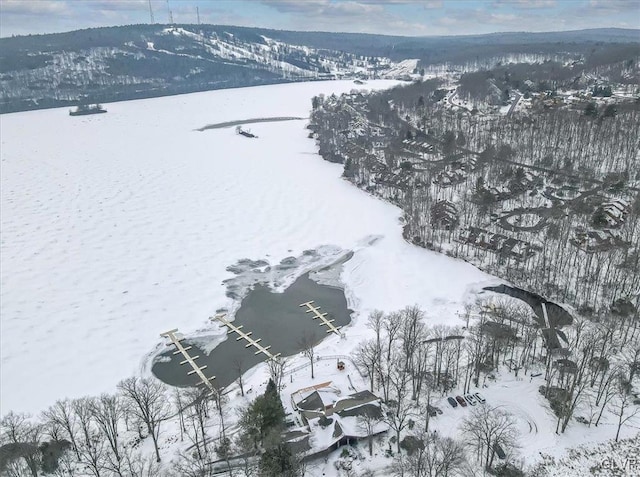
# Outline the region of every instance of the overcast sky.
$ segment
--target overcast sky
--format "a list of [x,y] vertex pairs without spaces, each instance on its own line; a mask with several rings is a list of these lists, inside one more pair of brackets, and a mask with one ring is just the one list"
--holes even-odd
[[[607,27],[640,28],[640,0],[340,0],[150,0],[156,23],[168,23],[170,10],[176,23],[197,23],[197,7],[202,23],[238,25],[293,30],[340,31],[419,36],[432,35],[470,34],[509,31],[552,31]],[[149,0],[0,0],[0,36],[59,32],[91,27],[120,25],[150,22]]]

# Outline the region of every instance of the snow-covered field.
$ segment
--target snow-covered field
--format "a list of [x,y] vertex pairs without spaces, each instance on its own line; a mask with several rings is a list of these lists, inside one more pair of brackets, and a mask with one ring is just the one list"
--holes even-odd
[[[347,92],[356,87],[351,81],[291,84],[219,91],[106,105],[109,114],[69,118],[66,108],[1,115],[1,366],[0,415],[12,410],[38,412],[58,399],[113,391],[118,380],[142,371],[147,355],[162,342],[159,333],[176,327],[185,334],[209,327],[208,317],[221,307],[234,308],[221,281],[233,276],[225,268],[242,258],[265,259],[273,263],[325,244],[358,251],[345,265],[342,276],[350,306],[357,311],[355,323],[372,309],[396,310],[412,304],[421,305],[432,322],[462,323],[455,314],[479,286],[494,279],[468,264],[409,245],[401,239],[400,209],[371,197],[339,178],[343,167],[320,160],[303,120],[249,125],[258,140],[237,136],[232,128],[198,132],[194,129],[217,122],[276,116],[307,116],[315,93]],[[392,86],[392,80],[364,84],[367,89]]]

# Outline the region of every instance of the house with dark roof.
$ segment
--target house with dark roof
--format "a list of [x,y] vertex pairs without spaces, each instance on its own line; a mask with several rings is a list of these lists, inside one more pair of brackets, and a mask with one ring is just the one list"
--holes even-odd
[[527,242],[472,226],[461,231],[455,240],[461,243],[470,245],[522,261],[526,260],[536,254],[537,247]]
[[303,454],[308,458],[315,457],[331,452],[341,446],[369,437],[367,429],[359,423],[364,418],[373,418],[375,422],[372,429],[374,435],[386,432],[389,426],[381,421],[382,415],[381,399],[370,391],[366,390],[353,393],[343,396],[341,391],[328,382],[302,389],[291,394],[291,402],[294,409],[298,414],[305,427],[297,430],[296,435],[292,434],[290,439],[293,445],[303,450]]
[[594,213],[593,219],[595,224],[613,228],[620,227],[624,222],[629,211],[630,203],[622,199],[616,199],[602,204]]
[[617,234],[609,230],[595,230],[587,231],[582,229],[578,229],[573,237],[569,240],[571,244],[588,253],[592,253],[610,250],[616,248],[627,248],[631,246],[630,243],[624,240]]
[[433,226],[447,230],[455,228],[459,221],[457,208],[453,202],[446,200],[440,200],[431,207],[431,221]]

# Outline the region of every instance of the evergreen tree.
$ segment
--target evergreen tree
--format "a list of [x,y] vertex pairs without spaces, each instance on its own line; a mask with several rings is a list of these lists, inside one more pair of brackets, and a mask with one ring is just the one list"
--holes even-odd
[[279,437],[285,423],[285,412],[274,382],[270,380],[267,386],[265,393],[257,398],[246,410],[243,414],[240,420],[240,424],[243,430],[245,436],[253,442],[256,448],[259,443],[264,445],[269,446],[269,442],[265,443],[265,437],[267,441],[279,441]]
[[285,421],[285,411],[281,401],[279,393],[273,380],[270,378],[265,393],[261,402],[262,424],[262,432],[264,437],[269,431],[275,430],[279,432],[284,427]]
[[348,178],[353,178],[355,175],[355,170],[353,162],[351,158],[347,158],[344,163],[343,177]]
[[487,148],[481,152],[478,158],[478,165],[486,164],[492,161],[496,156],[496,150],[494,146],[490,145]]
[[455,152],[456,144],[456,136],[455,132],[451,131],[446,131],[443,137],[443,155],[447,155],[451,154]]
[[606,107],[603,114],[604,117],[614,117],[617,113],[617,109],[615,105],[613,104],[611,104],[607,106]]
[[268,449],[262,455],[260,461],[260,466],[261,476],[266,477],[293,477],[299,475],[299,466],[297,460],[288,447],[284,443],[281,443]]
[[593,117],[597,117],[598,113],[597,106],[595,102],[592,102],[588,103],[585,109],[585,115],[588,116]]

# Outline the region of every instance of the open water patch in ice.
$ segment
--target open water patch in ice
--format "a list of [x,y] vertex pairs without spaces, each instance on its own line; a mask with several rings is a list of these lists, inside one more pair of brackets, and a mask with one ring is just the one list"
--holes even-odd
[[[317,343],[327,336],[326,327],[322,327],[300,304],[313,300],[336,326],[349,325],[351,313],[343,289],[337,286],[343,264],[352,256],[351,252],[330,246],[324,246],[317,249],[304,251],[301,255],[287,257],[271,266],[267,260],[241,259],[227,269],[237,276],[225,281],[228,296],[233,296],[239,306],[236,310],[226,310],[226,318],[245,332],[251,332],[253,339],[261,339],[260,345],[272,347],[268,351],[286,356],[300,352],[302,348],[300,342],[304,335],[310,337]],[[215,385],[225,388],[246,371],[267,358],[262,354],[256,355],[254,347],[247,349],[245,340],[236,341],[237,335],[233,334],[230,339],[225,339],[226,329],[220,328],[222,334],[187,336],[183,342],[187,346],[191,346],[190,354],[201,356],[197,361],[199,366],[206,365],[208,373],[216,376]],[[156,376],[167,384],[178,386],[192,386],[198,382],[198,378],[186,374],[192,369],[179,365],[184,359],[182,355],[174,355],[171,348],[154,357],[151,369]]]
[[223,282],[226,287],[226,296],[235,300],[242,300],[253,287],[258,284],[266,285],[276,293],[281,293],[299,277],[304,274],[310,272],[317,273],[321,270],[331,270],[334,278],[324,283],[334,286],[340,286],[339,275],[341,271],[340,265],[351,256],[351,252],[336,246],[324,245],[313,249],[309,249],[297,256],[287,256],[273,263],[268,260],[268,258],[255,260],[244,258],[229,266],[225,269],[235,275]]

